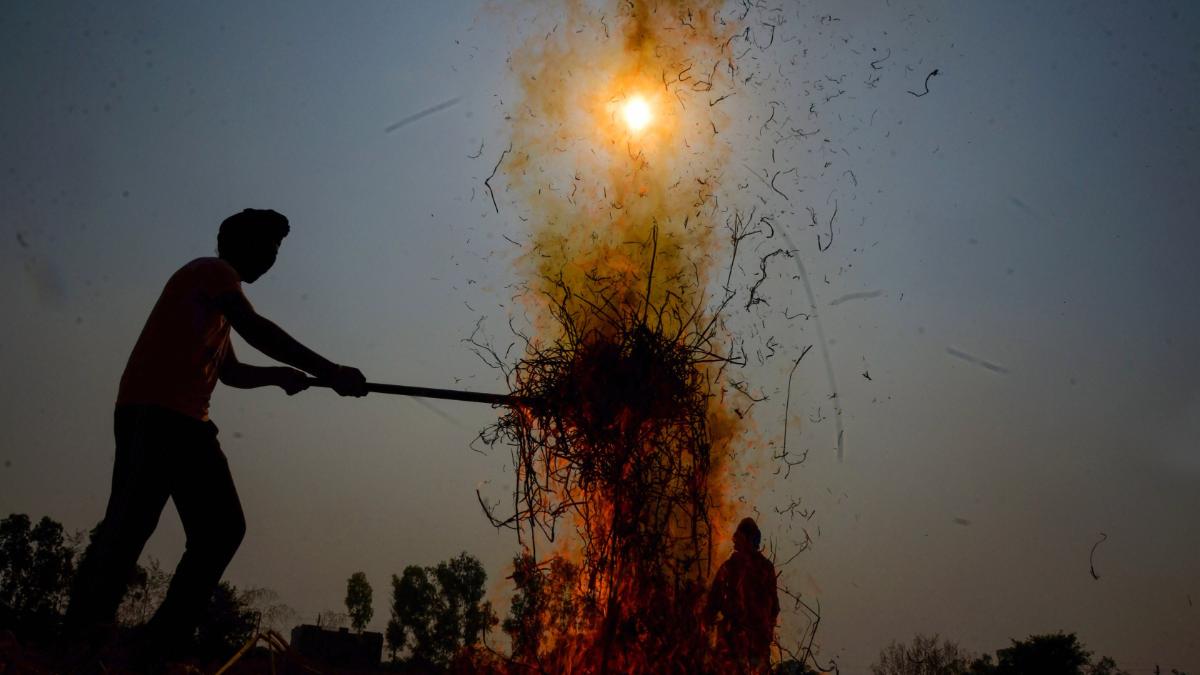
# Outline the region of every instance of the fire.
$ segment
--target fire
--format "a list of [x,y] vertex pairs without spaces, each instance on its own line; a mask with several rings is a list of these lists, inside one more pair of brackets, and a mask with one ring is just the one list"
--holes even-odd
[[503,167],[521,219],[532,223],[532,244],[520,264],[528,279],[526,302],[537,330],[508,379],[513,392],[531,404],[504,416],[484,438],[511,448],[516,476],[511,515],[487,511],[495,524],[516,530],[523,549],[512,576],[519,589],[511,626],[515,662],[546,672],[585,673],[738,672],[737,664],[721,663],[703,612],[708,587],[725,554],[737,514],[733,482],[742,427],[722,375],[730,360],[719,314],[708,295],[711,268],[720,255],[718,187],[730,149],[716,131],[726,118],[710,101],[737,86],[730,42],[740,28],[717,1],[623,1],[601,11],[569,2],[565,29],[539,34],[511,56],[524,88],[512,125],[512,159]]
[[650,107],[645,98],[639,95],[631,96],[622,106],[621,111],[624,120],[626,124],[632,132],[636,133],[641,131],[652,121],[653,117]]

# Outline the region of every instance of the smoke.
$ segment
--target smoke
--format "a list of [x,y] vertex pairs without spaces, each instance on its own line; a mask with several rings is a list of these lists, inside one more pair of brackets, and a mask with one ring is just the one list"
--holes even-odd
[[[512,106],[512,151],[504,169],[518,215],[530,223],[532,245],[520,263],[533,298],[565,285],[581,297],[571,302],[572,315],[586,316],[582,303],[597,301],[633,307],[642,305],[648,288],[650,306],[668,303],[694,308],[701,303],[714,261],[714,217],[718,210],[718,188],[731,150],[719,131],[726,121],[719,99],[734,92],[729,43],[737,28],[720,17],[720,3],[626,2],[598,9],[573,1],[549,33],[535,35],[511,55],[511,67],[521,86],[522,97]],[[627,127],[620,111],[623,104],[636,95],[646,101],[653,117],[646,128],[636,132]],[[603,293],[603,298],[589,297],[589,288]]]

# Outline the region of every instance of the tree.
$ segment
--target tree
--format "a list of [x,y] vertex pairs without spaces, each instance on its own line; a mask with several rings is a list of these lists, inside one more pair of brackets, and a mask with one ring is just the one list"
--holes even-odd
[[171,573],[164,571],[156,558],[149,557],[146,565],[137,564],[134,576],[118,609],[117,618],[119,624],[128,627],[144,624],[150,619],[164,598],[172,577]]
[[68,599],[71,580],[74,574],[75,549],[67,542],[62,525],[46,516],[31,528],[31,519],[26,514],[11,514],[0,522],[0,628],[13,628],[27,636],[41,638],[49,635],[58,624]]
[[1104,657],[1093,664],[1090,660],[1091,654],[1078,639],[1074,633],[1060,633],[1033,635],[1024,640],[1012,640],[1010,647],[997,650],[994,663],[990,655],[985,654],[971,664],[970,675],[1017,675],[1036,672],[1040,675],[1127,675],[1110,657]]
[[547,602],[547,575],[538,567],[536,559],[528,553],[522,553],[513,559],[514,572],[512,576],[516,590],[510,605],[509,613],[502,623],[502,629],[511,639],[513,657],[519,661],[535,662],[540,652],[541,640],[545,633]]
[[490,603],[483,600],[487,575],[478,559],[464,552],[458,556],[432,567],[407,566],[400,577],[393,575],[392,617],[388,624],[386,636],[393,659],[408,648],[411,663],[445,668],[462,649],[476,646],[498,621]]
[[240,597],[245,607],[257,617],[258,630],[263,631],[269,629],[284,634],[297,623],[298,613],[290,606],[280,601],[278,593],[271,589],[263,587],[251,587],[241,592]]
[[317,626],[330,630],[335,630],[349,626],[349,616],[343,612],[328,609],[317,614]]
[[1095,663],[1091,665],[1087,671],[1088,675],[1131,675],[1126,671],[1120,669],[1112,658],[1105,656]]
[[771,672],[772,675],[820,675],[819,671],[814,670],[805,663],[796,659],[788,659],[782,661],[773,668]]
[[401,577],[392,576],[393,595],[392,608],[392,617],[387,626],[386,636],[394,660],[399,653],[408,647],[412,659],[432,663],[437,657],[432,628],[439,600],[437,587],[430,580],[425,568],[410,565],[404,569]]
[[1023,641],[1012,641],[1011,647],[997,651],[997,672],[1001,675],[1036,672],[1057,675],[1083,675],[1083,667],[1088,665],[1090,653],[1084,649],[1074,633],[1068,634],[1059,632],[1054,634],[1034,635]]
[[215,590],[201,618],[196,633],[196,649],[199,656],[210,659],[225,659],[243,645],[253,635],[257,625],[257,614],[248,607],[244,599],[233,585],[222,580]]
[[513,656],[517,661],[536,662],[544,645],[556,636],[566,636],[584,627],[596,611],[594,605],[579,600],[574,591],[578,587],[580,572],[578,566],[563,558],[556,556],[541,564],[531,555],[523,552],[513,559],[514,572],[512,576],[516,591],[512,600],[509,613],[501,627],[510,637],[513,647]]
[[487,574],[479,560],[463,551],[459,556],[438,564],[434,572],[443,600],[441,607],[436,619],[436,632],[455,652],[460,647],[472,647],[478,644],[486,634],[497,622],[491,603],[484,600]]
[[359,632],[363,631],[373,616],[372,599],[373,590],[363,572],[356,572],[347,580],[347,593],[345,602],[352,626]]
[[878,662],[871,666],[872,675],[962,675],[967,674],[971,657],[954,642],[943,640],[936,635],[930,637],[917,634],[909,644],[893,642],[881,651]]

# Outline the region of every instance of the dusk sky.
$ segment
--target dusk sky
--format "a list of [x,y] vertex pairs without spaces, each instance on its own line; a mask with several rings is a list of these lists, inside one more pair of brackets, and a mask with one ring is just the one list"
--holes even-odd
[[[762,305],[729,316],[752,356],[743,378],[771,397],[752,410],[756,451],[781,441],[788,374],[804,347],[814,345],[792,378],[788,446],[810,452],[785,480],[768,465],[745,482],[741,496],[782,560],[792,557],[808,529],[813,545],[784,568],[783,583],[823,609],[818,644],[847,673],[862,673],[888,642],[936,632],[977,653],[1005,647],[1010,639],[1065,629],[1132,672],[1200,669],[1200,9],[1195,2],[827,2],[781,3],[771,47],[748,52],[741,67],[760,76],[728,102],[730,151],[720,200],[772,211],[789,243],[767,242],[740,260],[740,276],[753,281],[761,254],[786,245],[797,257],[770,266]],[[512,50],[557,25],[559,9],[467,2],[109,3],[9,0],[0,11],[0,274],[4,345],[0,353],[0,514],[49,515],[72,531],[92,528],[103,514],[113,464],[112,407],[124,362],[164,282],[182,263],[214,253],[220,220],[246,207],[277,209],[292,221],[275,268],[244,291],[258,310],[331,360],[360,367],[371,381],[501,392],[506,383],[462,342],[479,325],[500,344],[509,342],[518,249],[529,233],[501,185],[494,210],[484,184],[508,142],[518,77],[505,62]],[[475,496],[509,496],[513,478],[504,449],[472,451],[471,440],[499,414],[485,405],[308,391],[291,398],[274,388],[244,391],[217,386],[211,411],[242,499],[249,531],[225,578],[240,587],[269,587],[305,619],[342,607],[347,576],[364,570],[375,591],[375,630],[387,624],[391,574],[468,551],[484,561],[492,600],[505,610],[515,535],[490,526]],[[183,531],[169,506],[145,552],[172,568],[183,550]],[[804,522],[774,513],[797,498],[816,515]],[[780,634],[795,638],[803,621],[785,610]],[[267,365],[268,359],[235,340],[241,361]],[[797,128],[817,134],[780,140],[775,131]],[[779,170],[783,199],[762,179]],[[778,356],[755,358],[770,337]],[[440,103],[437,112],[393,126]]]

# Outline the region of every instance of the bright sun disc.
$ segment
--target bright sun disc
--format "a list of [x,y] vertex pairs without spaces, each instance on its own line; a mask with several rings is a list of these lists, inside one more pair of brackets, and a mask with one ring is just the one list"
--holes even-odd
[[651,111],[649,105],[646,100],[639,96],[632,97],[623,105],[622,112],[626,123],[632,131],[636,132],[642,130],[651,120]]

